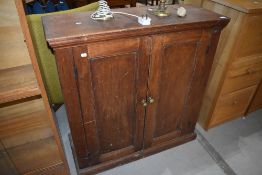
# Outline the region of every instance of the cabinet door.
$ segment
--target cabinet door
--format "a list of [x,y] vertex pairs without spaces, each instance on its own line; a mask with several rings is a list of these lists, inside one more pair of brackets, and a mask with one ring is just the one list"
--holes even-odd
[[73,49],[74,58],[77,75],[77,81],[80,97],[81,110],[83,119],[83,125],[85,130],[86,142],[89,154],[87,158],[90,165],[117,159],[130,155],[139,156],[138,151],[142,149],[143,131],[145,110],[140,101],[145,98],[147,87],[148,63],[146,39],[134,38],[132,39],[125,39],[88,44],[87,46],[78,46]]
[[[190,117],[195,119],[198,114],[194,112],[198,112],[200,105],[198,102],[202,99],[204,88],[201,89],[201,83],[206,76],[201,75],[198,73],[204,73],[206,65],[205,59],[209,38],[209,34],[200,30],[193,31],[165,34],[164,34],[153,37],[152,44],[152,56],[150,62],[149,88],[148,97],[152,97],[155,101],[153,103],[148,105],[147,110],[145,126],[145,148],[162,145],[168,142],[172,145],[172,140],[186,134],[188,127],[191,127],[190,132],[192,132],[196,121],[191,121]],[[192,99],[194,88],[196,88],[200,96],[193,100],[197,101],[192,103]],[[188,111],[192,111],[194,109],[198,110],[188,114],[187,113]],[[185,126],[183,124],[188,121]],[[173,143],[177,142],[175,139]]]

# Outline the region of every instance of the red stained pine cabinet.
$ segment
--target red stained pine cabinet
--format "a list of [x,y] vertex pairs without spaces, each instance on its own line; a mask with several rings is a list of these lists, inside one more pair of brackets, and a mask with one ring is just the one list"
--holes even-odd
[[[229,19],[203,9],[190,6],[186,6],[188,13],[184,19],[176,16],[176,6],[168,7],[172,14],[169,18],[159,18],[149,15],[152,19],[152,26],[140,26],[135,19],[116,14],[114,19],[109,21],[94,21],[89,18],[90,13],[83,13],[49,16],[43,18],[43,22],[47,41],[54,51],[56,58],[58,71],[62,88],[78,165],[82,174],[92,174],[129,161],[134,160],[189,141],[195,138],[194,130],[201,104],[205,87],[207,82],[221,30],[228,23]],[[140,15],[145,12],[145,8],[120,9],[126,12]]]

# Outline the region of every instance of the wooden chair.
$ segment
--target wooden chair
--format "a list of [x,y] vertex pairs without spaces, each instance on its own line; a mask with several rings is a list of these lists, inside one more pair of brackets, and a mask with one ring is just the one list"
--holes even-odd
[[69,13],[80,12],[96,10],[98,8],[98,4],[97,3],[93,3],[88,5],[74,9],[65,11],[51,13],[43,14],[39,14],[27,15],[26,17],[31,38],[32,38],[33,46],[34,51],[36,55],[37,62],[39,66],[44,83],[48,96],[50,104],[61,104],[63,103],[63,99],[59,82],[59,80],[55,62],[54,55],[48,47],[44,36],[43,25],[42,27],[41,17],[43,16],[55,14],[60,14]]

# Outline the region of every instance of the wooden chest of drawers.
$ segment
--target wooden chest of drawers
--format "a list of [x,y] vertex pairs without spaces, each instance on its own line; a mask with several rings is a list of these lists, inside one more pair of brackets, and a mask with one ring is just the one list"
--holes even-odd
[[[232,18],[229,24],[222,33],[212,70],[200,115],[199,123],[206,129],[213,127],[217,125],[236,118],[245,115],[248,111],[253,111],[262,107],[262,98],[258,99],[255,94],[260,94],[257,90],[262,78],[262,1],[240,0],[205,0],[202,7],[230,17]],[[253,106],[251,110],[248,106]]]
[[[43,22],[47,41],[54,50],[66,107],[76,154],[81,173],[93,173],[160,151],[185,142],[195,138],[194,130],[203,95],[221,30],[228,23],[229,19],[203,9],[187,6],[188,14],[184,19],[176,16],[176,6],[169,6],[172,16],[165,18],[160,18],[150,15],[153,24],[149,26],[142,26],[137,23],[137,19],[117,14],[111,21],[94,21],[90,19],[90,13],[83,13],[51,16],[43,18]],[[141,15],[147,12],[145,8],[120,9],[131,14]]]

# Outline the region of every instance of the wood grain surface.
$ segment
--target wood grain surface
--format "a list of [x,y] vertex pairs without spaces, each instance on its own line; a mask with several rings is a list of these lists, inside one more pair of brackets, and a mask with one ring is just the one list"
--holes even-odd
[[[176,11],[179,6],[173,5],[175,6],[169,6],[168,10],[172,13],[170,16],[165,18],[161,18],[148,14],[148,15],[152,20],[150,26],[143,26],[137,23],[137,18],[124,15],[116,14],[112,20],[106,21],[96,21],[91,19],[89,15],[93,12],[61,15],[46,16],[42,18],[45,31],[46,39],[52,47],[56,47],[64,45],[80,44],[87,42],[103,40],[107,40],[115,38],[124,38],[133,36],[137,36],[153,34],[157,34],[165,32],[188,30],[191,28],[196,28],[211,27],[215,25],[223,27],[227,24],[229,18],[219,18],[223,16],[212,12],[189,5],[185,5],[188,11],[186,18],[181,18],[176,15]],[[118,9],[113,11],[122,11],[140,16],[148,13],[145,7],[138,7],[134,8]],[[78,22],[82,24],[75,24]]]
[[28,64],[30,65],[25,65],[7,69],[0,70],[0,104],[9,102],[29,97],[40,95],[40,90],[38,86],[36,78],[33,70],[32,65]]

